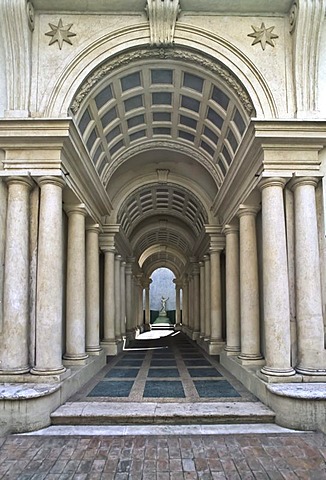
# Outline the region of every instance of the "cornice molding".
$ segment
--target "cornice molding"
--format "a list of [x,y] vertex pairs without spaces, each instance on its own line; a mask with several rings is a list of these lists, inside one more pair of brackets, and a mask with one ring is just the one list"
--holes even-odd
[[29,107],[31,83],[31,66],[32,32],[34,28],[34,13],[32,3],[26,0],[2,0],[0,3],[0,18],[2,19],[0,31],[2,34],[5,53],[5,68],[7,88],[7,104],[5,112],[6,117],[24,118],[29,116]]
[[320,53],[320,44],[323,24],[325,20],[326,6],[326,0],[295,0],[290,11],[290,33],[292,34],[293,50],[293,73],[295,85],[297,116],[300,118],[307,118],[315,116],[318,109],[318,69]]

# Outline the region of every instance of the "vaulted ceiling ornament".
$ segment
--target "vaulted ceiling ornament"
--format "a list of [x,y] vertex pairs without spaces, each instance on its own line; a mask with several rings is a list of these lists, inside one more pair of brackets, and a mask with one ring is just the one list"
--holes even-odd
[[179,0],[147,0],[147,5],[146,9],[150,25],[150,43],[154,46],[169,46],[173,43],[175,27],[178,16],[181,10]]

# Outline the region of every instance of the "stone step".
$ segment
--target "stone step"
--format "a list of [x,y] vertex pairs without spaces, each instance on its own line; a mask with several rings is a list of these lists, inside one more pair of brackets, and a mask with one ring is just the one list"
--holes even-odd
[[274,423],[275,415],[273,411],[261,403],[257,402],[211,402],[189,403],[170,403],[148,402],[139,403],[133,402],[67,402],[51,414],[52,425],[125,425],[173,424],[177,425],[184,424],[223,424],[230,423],[234,424],[247,423]]

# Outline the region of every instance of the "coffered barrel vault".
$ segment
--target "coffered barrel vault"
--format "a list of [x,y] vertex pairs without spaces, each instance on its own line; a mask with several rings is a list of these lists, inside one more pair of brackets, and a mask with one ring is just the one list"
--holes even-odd
[[128,343],[152,327],[151,288],[153,273],[164,266],[173,272],[173,329],[180,330],[209,355],[218,356],[223,367],[264,403],[274,410],[279,425],[308,430],[325,427],[326,398],[323,387],[326,381],[325,317],[326,293],[325,223],[326,107],[324,103],[326,51],[326,0],[244,0],[240,2],[201,0],[69,0],[1,0],[0,5],[0,61],[4,68],[0,72],[0,417],[0,432],[33,430],[50,424],[50,414],[102,370],[108,356],[117,356]]

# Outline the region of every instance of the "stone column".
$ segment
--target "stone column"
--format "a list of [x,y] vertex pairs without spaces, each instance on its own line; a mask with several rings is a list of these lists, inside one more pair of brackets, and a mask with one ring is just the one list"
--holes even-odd
[[132,307],[133,303],[132,301],[133,295],[133,290],[132,286],[133,282],[132,277],[132,263],[127,263],[126,266],[125,270],[126,276],[126,327],[127,333],[133,331],[134,329],[134,322],[133,320],[134,316],[134,312]]
[[221,275],[220,258],[221,250],[219,249],[210,250],[211,281],[211,333],[210,344],[223,344],[222,333],[222,306],[221,283]]
[[21,374],[29,371],[28,357],[29,349],[29,233],[29,193],[33,183],[27,177],[12,177],[7,180],[8,188],[8,197],[6,227],[5,261],[4,282],[4,299],[3,309],[4,315],[3,334],[0,346],[0,374]]
[[63,373],[66,369],[62,364],[62,338],[63,320],[62,316],[63,304],[63,256],[62,233],[62,193],[65,183],[61,178],[49,177],[41,177],[38,182],[41,189],[39,220],[38,258],[36,304],[36,342],[35,365],[31,373],[37,375],[50,375]]
[[199,271],[199,267],[198,263],[193,266],[193,318],[194,322],[193,325],[194,335],[194,339],[195,339],[199,338],[200,332],[200,292]]
[[199,263],[200,271],[200,337],[203,338],[205,337],[205,265],[203,261]]
[[188,327],[191,332],[193,331],[194,312],[193,309],[193,278],[191,274],[188,279]]
[[99,261],[99,225],[94,225],[86,226],[86,351],[90,353],[95,353],[101,350],[99,343],[100,294]]
[[89,356],[85,353],[86,339],[86,288],[85,265],[86,261],[85,250],[85,218],[87,214],[83,205],[74,205],[66,207],[66,211],[69,218],[68,223],[68,242],[67,265],[67,294],[66,317],[66,352],[64,357],[69,363],[83,361]]
[[296,306],[298,337],[298,364],[295,369],[300,373],[307,375],[326,375],[323,317],[320,274],[320,256],[318,240],[315,188],[318,182],[318,178],[303,177],[294,179],[293,184],[295,207],[295,255],[296,277]]
[[241,322],[241,353],[238,357],[244,361],[254,361],[262,358],[260,351],[260,334],[259,311],[259,295],[258,272],[257,244],[256,233],[256,216],[258,211],[257,207],[241,205],[238,214],[240,221],[240,300]]
[[145,282],[144,286],[145,290],[145,323],[148,329],[149,327],[150,329],[150,283],[152,282],[151,279],[149,279]]
[[210,259],[209,255],[205,255],[203,259],[204,259],[205,269],[205,338],[204,336],[205,341],[210,340],[211,330],[211,277]]
[[240,351],[240,291],[239,272],[240,268],[239,259],[239,229],[235,226],[226,225],[224,231],[226,238],[226,326],[227,344],[225,348],[226,351],[231,353]]
[[188,286],[188,280],[186,279],[184,279],[183,286],[183,291],[182,314],[183,318],[182,322],[183,326],[189,327],[188,326],[188,316],[189,298],[188,291],[189,293]]
[[269,178],[262,181],[260,185],[262,193],[262,219],[263,241],[263,283],[265,346],[265,354],[266,364],[261,370],[265,375],[280,376],[290,376],[296,374],[291,365],[290,315],[288,270],[287,261],[287,253],[284,210],[283,189],[286,182],[281,178]]
[[181,303],[180,298],[180,294],[181,286],[178,280],[174,278],[173,282],[175,283],[176,293],[176,314],[175,323],[176,325],[180,325],[181,321],[181,315],[180,310]]
[[115,309],[115,337],[117,341],[121,341],[121,296],[120,273],[120,264],[122,259],[121,255],[116,255],[115,258],[114,284]]
[[115,252],[114,247],[109,247],[105,246],[101,248],[103,249],[105,255],[104,264],[105,262],[104,269],[104,335],[103,344],[110,343],[110,344],[115,343],[115,306],[114,283],[114,274]]
[[121,296],[121,332],[122,338],[125,338],[126,334],[126,277],[125,272],[126,262],[122,261],[120,265],[120,274]]

